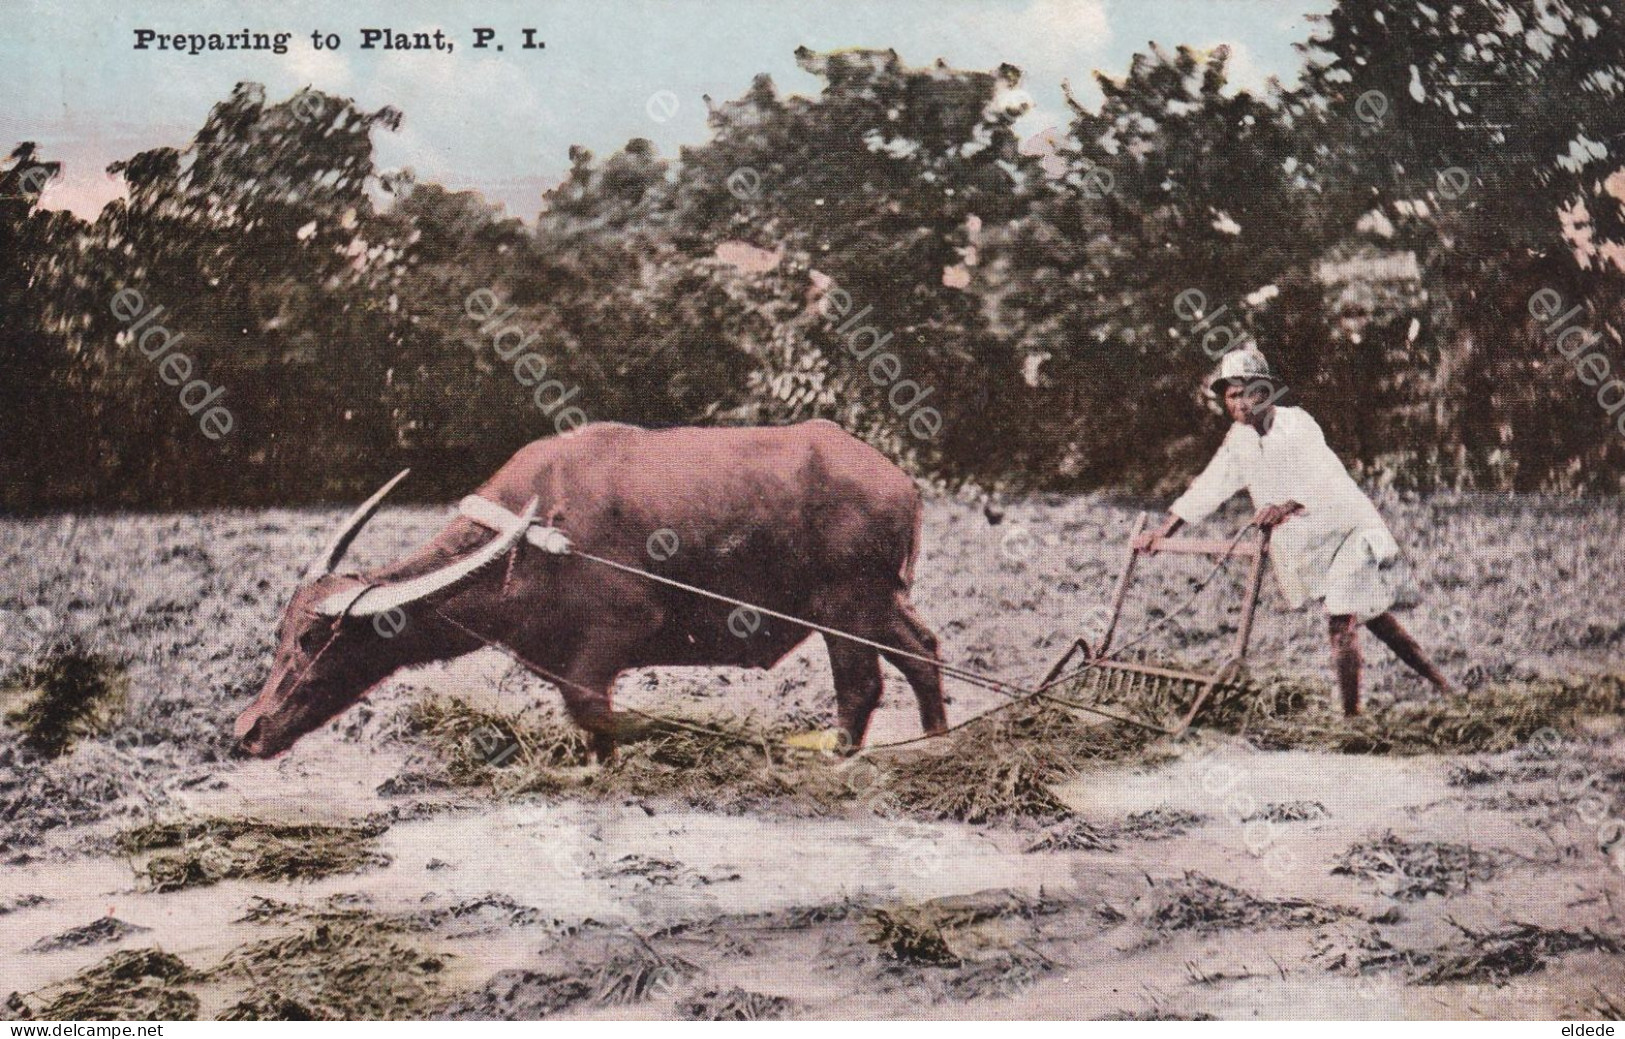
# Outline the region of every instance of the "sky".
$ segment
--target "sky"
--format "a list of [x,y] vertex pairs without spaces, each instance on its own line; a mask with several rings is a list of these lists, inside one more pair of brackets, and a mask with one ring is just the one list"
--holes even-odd
[[[795,66],[796,48],[893,47],[910,66],[944,60],[957,68],[990,69],[1005,61],[1022,69],[1034,108],[1016,127],[1025,137],[1068,124],[1062,81],[1087,105],[1098,101],[1092,72],[1123,75],[1133,54],[1159,45],[1231,46],[1233,82],[1259,88],[1272,75],[1291,82],[1302,60],[1292,46],[1310,35],[1306,14],[1328,10],[1332,0],[489,0],[462,4],[440,0],[265,3],[261,0],[125,0],[100,10],[76,9],[53,0],[0,0],[6,28],[0,35],[0,144],[34,140],[43,158],[65,162],[64,175],[47,189],[42,204],[92,217],[123,189],[104,167],[150,147],[185,147],[214,105],[241,80],[263,83],[274,102],[307,84],[373,109],[392,104],[406,115],[399,132],[375,132],[379,168],[405,168],[454,190],[474,189],[529,222],[540,207],[541,194],[564,177],[572,144],[606,156],[636,136],[650,138],[665,156],[707,138],[705,95],[719,102],[741,96],[757,73],[769,73],[783,93],[816,93],[821,82]],[[197,54],[135,49],[138,29],[162,34],[288,32],[287,53],[236,51]],[[454,48],[450,53],[362,49],[362,29],[444,33]],[[337,33],[339,48],[318,50],[311,44],[311,32]],[[490,48],[473,49],[475,27],[497,31]],[[532,28],[545,48],[521,49],[523,28]]]

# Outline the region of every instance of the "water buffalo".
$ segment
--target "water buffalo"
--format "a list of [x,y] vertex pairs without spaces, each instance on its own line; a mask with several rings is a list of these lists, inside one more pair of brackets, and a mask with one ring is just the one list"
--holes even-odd
[[[546,550],[559,531],[580,550],[936,660],[937,639],[908,602],[923,507],[914,481],[874,450],[830,422],[812,421],[785,428],[648,429],[600,422],[525,446],[466,502],[463,513],[411,557],[371,574],[335,572],[348,547],[404,472],[359,508],[307,570],[282,619],[272,671],[259,695],[236,721],[237,749],[253,756],[274,756],[360,699],[401,668],[452,659],[497,642],[559,686],[571,718],[588,733],[600,761],[639,729],[626,713],[611,710],[616,676],[630,668],[677,665],[771,667],[812,633],[807,629],[619,571],[572,553]],[[860,747],[882,690],[879,650],[826,634],[841,729],[850,748]],[[887,653],[915,692],[923,729],[931,735],[947,729],[938,669],[929,663]]]

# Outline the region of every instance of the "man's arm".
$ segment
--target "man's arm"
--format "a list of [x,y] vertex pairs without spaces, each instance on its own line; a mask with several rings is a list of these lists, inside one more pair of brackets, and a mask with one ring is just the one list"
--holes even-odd
[[1214,457],[1188,488],[1169,508],[1169,514],[1158,530],[1144,533],[1135,538],[1131,546],[1138,550],[1155,551],[1160,540],[1170,536],[1189,522],[1200,522],[1244,487],[1244,479],[1232,448],[1231,439],[1228,435]]
[[[1252,522],[1262,530],[1271,530],[1293,516],[1306,511],[1303,505],[1293,499],[1283,503],[1268,505],[1258,510]],[[1183,520],[1177,515],[1170,513],[1160,528],[1155,531],[1143,532],[1132,540],[1131,545],[1136,550],[1154,552],[1158,550],[1161,541],[1171,536],[1185,525]]]

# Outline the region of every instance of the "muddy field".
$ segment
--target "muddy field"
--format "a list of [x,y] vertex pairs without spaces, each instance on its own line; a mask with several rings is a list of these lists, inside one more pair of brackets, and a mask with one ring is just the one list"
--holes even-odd
[[[1402,617],[1463,691],[1443,703],[1366,635],[1370,716],[1352,725],[1333,714],[1321,618],[1286,611],[1270,586],[1251,655],[1251,678],[1178,741],[1045,705],[1012,707],[946,738],[842,760],[822,750],[834,705],[823,646],[810,642],[772,671],[676,670],[625,675],[618,702],[685,721],[604,768],[587,766],[552,689],[492,651],[400,677],[275,761],[228,760],[229,724],[264,678],[272,629],[300,568],[342,511],[0,521],[0,712],[0,1017],[481,1017],[1494,1018],[1619,1017],[1625,1009],[1625,844],[1611,820],[1625,812],[1624,511],[1616,502],[1440,498],[1380,502],[1408,553],[1417,605]],[[951,660],[1021,681],[1039,677],[1075,633],[1097,632],[1135,508],[1101,498],[1014,503],[996,526],[969,503],[931,503],[915,598]],[[1122,628],[1157,659],[1215,660],[1233,632],[1243,567],[1228,567],[1192,598],[1208,564],[1159,559],[1137,591]],[[370,526],[351,562],[376,565],[427,539],[448,517],[443,509],[389,509]],[[890,669],[872,743],[919,735],[912,694]],[[950,722],[999,706],[1000,695],[950,682]]]

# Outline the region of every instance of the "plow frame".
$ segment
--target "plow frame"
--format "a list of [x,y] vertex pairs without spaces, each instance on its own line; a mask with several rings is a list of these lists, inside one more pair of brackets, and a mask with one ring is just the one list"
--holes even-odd
[[[1160,539],[1155,549],[1135,548],[1135,541],[1146,529],[1150,514],[1140,512],[1129,535],[1127,554],[1113,593],[1106,628],[1097,647],[1092,647],[1084,637],[1077,637],[1044,678],[1041,688],[1048,688],[1080,654],[1085,668],[1124,673],[1136,679],[1153,680],[1159,679],[1191,682],[1199,688],[1183,718],[1173,727],[1162,726],[1164,733],[1176,736],[1184,733],[1216,687],[1235,681],[1242,674],[1258,606],[1269,549],[1269,531],[1261,531],[1256,538],[1232,541],[1185,537]],[[1212,672],[1159,666],[1109,656],[1122,611],[1141,557],[1159,554],[1195,555],[1219,561],[1235,558],[1250,559],[1250,567],[1243,594],[1241,620],[1229,656]]]

